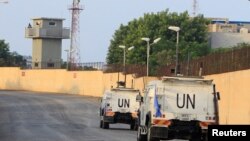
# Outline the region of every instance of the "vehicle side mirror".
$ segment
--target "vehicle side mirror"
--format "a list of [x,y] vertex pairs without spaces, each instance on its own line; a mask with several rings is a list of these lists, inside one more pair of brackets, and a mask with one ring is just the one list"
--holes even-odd
[[217,92],[216,95],[217,99],[220,100],[220,92]]
[[143,102],[143,97],[141,95],[137,95],[136,98],[136,102]]

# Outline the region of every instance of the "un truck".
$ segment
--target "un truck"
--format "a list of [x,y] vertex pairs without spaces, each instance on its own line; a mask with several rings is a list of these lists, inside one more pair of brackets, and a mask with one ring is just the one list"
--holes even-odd
[[211,80],[206,80],[202,78],[195,78],[173,77],[163,77],[162,80],[158,80],[150,82],[147,86],[145,92],[144,97],[142,97],[141,102],[142,104],[139,111],[139,124],[137,136],[137,141],[155,141],[177,139],[183,139],[191,141],[207,141],[207,133],[208,125],[218,124],[219,117],[218,116],[218,100],[220,99],[218,91],[217,93],[215,87]]
[[107,129],[109,128],[109,124],[122,123],[131,125],[130,126],[130,130],[135,130],[137,127],[138,116],[139,102],[136,101],[136,96],[140,95],[140,91],[135,89],[119,87],[118,88],[114,88],[110,90],[105,91],[103,97],[101,101],[100,112],[100,128]]

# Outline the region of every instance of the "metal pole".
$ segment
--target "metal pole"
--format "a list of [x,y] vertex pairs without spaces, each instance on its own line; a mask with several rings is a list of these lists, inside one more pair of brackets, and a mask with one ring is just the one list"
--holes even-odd
[[149,41],[147,41],[147,78],[149,75],[149,56],[150,48]]
[[117,89],[119,86],[119,69],[118,71],[118,78],[117,85]]
[[67,70],[69,70],[69,51],[67,51]]
[[64,50],[67,54],[67,58],[66,69],[69,70],[69,50],[67,49],[65,50]]
[[188,50],[188,54],[187,67],[187,76],[189,76],[189,71],[190,59],[190,52]]
[[178,43],[179,45],[179,31],[177,31],[177,36],[176,49],[176,63],[175,70],[175,74],[177,77],[178,69],[178,60],[179,48],[178,50],[179,46]]
[[126,46],[124,49],[124,61],[123,59],[124,63],[124,67],[123,72],[124,70],[124,75],[125,79],[124,77],[125,88],[126,86]]
[[125,74],[125,69],[126,57],[125,58],[126,52],[126,46],[124,49],[124,54],[123,63],[123,68],[124,66],[123,70]]

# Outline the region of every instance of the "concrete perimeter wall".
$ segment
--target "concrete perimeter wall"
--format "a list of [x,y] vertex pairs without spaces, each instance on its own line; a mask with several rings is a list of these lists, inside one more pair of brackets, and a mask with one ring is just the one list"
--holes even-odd
[[[101,97],[104,91],[112,87],[116,87],[116,83],[118,78],[118,73],[108,73],[106,74],[101,71],[77,71],[73,72],[59,69],[57,70],[21,70],[18,68],[0,68],[0,90],[18,90],[37,91],[44,92],[63,93],[85,95],[90,96]],[[250,70],[246,70],[244,71],[240,71],[228,73],[206,76],[207,79],[213,79],[217,87],[217,91],[221,92],[221,101],[219,102],[220,112],[220,124],[250,124]],[[127,87],[133,87],[142,91],[144,89],[144,85],[149,81],[158,79],[153,77],[148,78],[144,77],[140,78],[135,78],[131,75],[127,75]],[[124,76],[120,72],[119,78],[122,82],[124,80]]]
[[239,71],[221,74],[206,76],[207,79],[213,79],[217,87],[217,91],[219,91],[221,96],[221,99],[219,103],[220,121],[221,124],[250,124],[250,70],[246,70],[242,71]]
[[[63,93],[85,95],[90,96],[101,97],[103,93],[106,89],[110,89],[112,86],[117,87],[118,73],[104,73],[101,71],[68,71],[60,69],[54,70],[21,70],[18,68],[0,68],[0,89],[11,90],[20,90],[35,91],[44,92]],[[131,75],[127,75],[126,79],[127,81],[127,87],[133,87],[142,90],[144,87],[144,82],[147,83],[148,81],[158,79],[153,77],[151,78],[140,78],[136,79]],[[124,80],[124,75],[121,73],[119,73],[119,80],[122,81]]]

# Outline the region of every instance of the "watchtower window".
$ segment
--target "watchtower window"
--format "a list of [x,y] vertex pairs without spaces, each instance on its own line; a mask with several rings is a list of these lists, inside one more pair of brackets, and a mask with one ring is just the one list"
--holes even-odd
[[34,65],[36,67],[38,67],[38,63],[36,61]]
[[49,26],[56,26],[56,23],[54,22],[49,22]]

